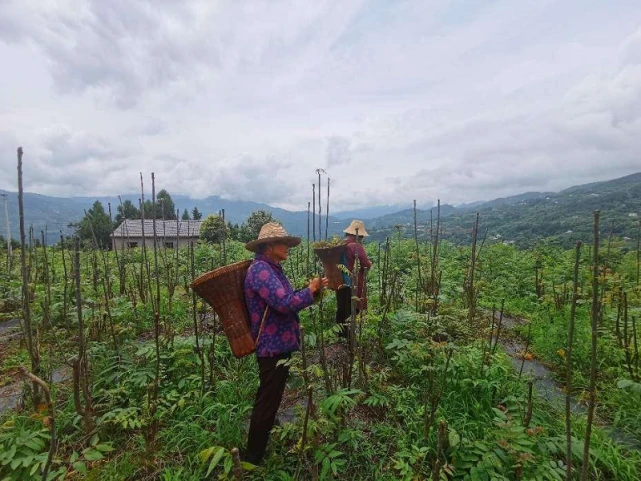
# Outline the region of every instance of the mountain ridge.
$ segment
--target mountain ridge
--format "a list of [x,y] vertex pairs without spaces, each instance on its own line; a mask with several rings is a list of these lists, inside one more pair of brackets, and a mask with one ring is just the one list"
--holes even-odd
[[[633,225],[641,214],[641,172],[613,179],[572,186],[557,192],[528,192],[491,200],[458,205],[441,204],[441,222],[444,238],[449,238],[456,242],[466,242],[475,216],[479,212],[482,225],[490,235],[525,245],[535,238],[568,234],[566,241],[575,239],[579,233],[585,239],[590,229],[592,210],[603,210],[604,218],[618,226],[613,233],[630,237],[634,235]],[[73,230],[70,224],[79,221],[96,200],[102,202],[106,209],[110,202],[113,216],[121,199],[138,204],[139,195],[54,197],[36,193],[24,192],[25,224],[34,226],[34,237],[40,238],[40,231],[46,231],[47,244],[57,242],[61,233],[68,236]],[[218,196],[210,196],[204,199],[193,199],[186,195],[179,194],[171,196],[177,208],[191,210],[196,207],[206,216],[224,209],[227,221],[241,224],[254,210],[269,210],[292,234],[305,236],[307,232],[307,211],[290,211],[259,202],[224,199]],[[413,225],[414,212],[409,201],[407,207],[398,204],[360,208],[329,214],[329,235],[340,234],[353,218],[366,219],[368,230],[375,239],[382,239],[399,229]],[[7,194],[12,237],[18,239],[18,213],[16,192],[0,190],[0,194]],[[423,227],[436,218],[436,207],[417,209],[417,222]],[[325,230],[325,216],[321,221]],[[5,235],[4,224],[0,230]]]

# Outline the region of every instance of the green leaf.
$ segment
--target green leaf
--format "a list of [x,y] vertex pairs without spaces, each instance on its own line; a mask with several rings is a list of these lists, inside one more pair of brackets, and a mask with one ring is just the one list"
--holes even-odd
[[201,461],[205,462],[206,461],[214,454],[219,447],[218,446],[214,446],[209,448],[208,448],[200,452],[198,455],[201,459]]
[[77,461],[79,462],[74,462],[72,465],[75,470],[80,473],[84,473],[83,474],[87,472],[87,468],[85,463],[81,461]]
[[33,476],[39,468],[41,464],[42,463],[37,463],[33,465],[30,471],[30,476]]
[[109,444],[97,444],[94,448],[101,452],[110,452],[116,450]]
[[42,450],[44,446],[44,443],[39,440],[32,440],[25,441],[25,445],[33,450],[38,452]]
[[241,466],[244,470],[251,471],[257,469],[257,466],[251,463],[243,461],[241,461]]
[[89,461],[96,461],[104,458],[104,456],[101,452],[97,450],[91,449],[84,454],[84,458]]
[[617,383],[617,387],[620,389],[628,389],[628,388],[632,391],[637,393],[641,393],[641,383],[638,383],[628,379],[622,379]]
[[226,456],[228,457],[225,457],[223,462],[224,466],[224,473],[230,473],[233,467],[233,460],[231,456]]
[[79,453],[75,451],[74,451],[71,456],[70,455],[69,461],[71,464],[75,463],[79,457]]
[[220,447],[216,447],[217,450],[212,458],[211,462],[210,462],[206,476],[208,477],[213,470],[217,465],[223,456],[224,454],[224,448]]
[[448,435],[449,443],[451,447],[455,447],[459,445],[461,440],[461,439],[459,435],[455,430],[450,428],[448,431]]

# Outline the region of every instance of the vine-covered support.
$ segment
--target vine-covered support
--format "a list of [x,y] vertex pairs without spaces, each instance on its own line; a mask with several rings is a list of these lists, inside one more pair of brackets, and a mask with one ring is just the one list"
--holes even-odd
[[[31,308],[30,304],[31,300],[29,267],[31,263],[27,266],[24,212],[23,195],[23,177],[22,164],[23,150],[21,146],[17,149],[18,161],[18,196],[21,252],[22,296],[23,328],[27,348],[31,363],[31,372],[37,376],[40,374],[40,366],[41,362],[40,355],[39,344],[37,340],[37,329],[35,339],[32,325]],[[39,405],[39,386],[37,382],[32,382],[32,397],[34,409]]]
[[575,259],[573,273],[573,277],[572,300],[569,324],[568,337],[568,343],[566,355],[566,378],[565,415],[566,437],[566,479],[570,480],[572,475],[572,444],[571,421],[571,404],[572,374],[573,370],[572,361],[577,300],[578,300],[578,281],[582,241],[577,241],[575,249]]
[[593,242],[592,288],[591,323],[591,353],[590,376],[588,411],[582,464],[581,481],[586,481],[588,478],[588,472],[590,448],[593,421],[596,402],[597,354],[597,342],[599,313],[600,309],[599,296],[599,219],[600,211],[594,211]]

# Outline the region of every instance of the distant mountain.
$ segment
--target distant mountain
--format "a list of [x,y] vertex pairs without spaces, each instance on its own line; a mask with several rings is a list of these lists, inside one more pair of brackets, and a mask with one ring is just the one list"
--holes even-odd
[[605,181],[602,181],[586,184],[570,187],[561,191],[560,194],[567,194],[603,191],[609,191],[620,188],[627,188],[634,187],[641,184],[641,172],[614,179]]
[[[616,179],[571,187],[560,192],[532,192],[485,202],[472,207],[468,205],[456,207],[442,206],[441,217],[443,236],[457,243],[466,243],[470,241],[471,231],[477,211],[480,216],[480,230],[482,236],[486,232],[490,239],[513,242],[522,246],[528,246],[542,238],[555,237],[560,244],[569,247],[579,240],[589,242],[592,238],[593,211],[601,210],[600,221],[602,236],[609,235],[610,231],[615,235],[635,239],[639,232],[639,221],[641,217],[641,173]],[[413,235],[413,210],[409,209],[371,220],[368,229],[375,239],[382,241],[386,236],[393,235],[399,225],[404,235]],[[425,225],[429,220],[430,210],[419,210],[416,215],[421,233],[425,233]],[[434,217],[436,209],[431,209]]]
[[[375,219],[370,219],[367,225],[368,229],[378,230],[399,225],[404,226],[409,225],[413,225],[414,219],[414,211],[412,207],[392,214],[388,214]],[[422,209],[417,209],[417,224],[423,226],[430,222],[430,216],[435,223],[438,208],[434,207],[428,210]],[[446,204],[440,206],[440,213],[442,219],[456,212],[456,207]]]
[[[73,233],[72,223],[77,223],[96,200],[100,201],[107,211],[110,203],[114,218],[120,201],[131,200],[136,206],[140,196],[133,194],[117,196],[77,197],[66,198],[52,197],[31,193],[24,193],[25,227],[28,237],[28,228],[33,225],[34,237],[40,239],[42,230],[46,232],[46,243],[50,244],[58,242],[61,234],[68,235]],[[307,211],[290,211],[255,202],[245,201],[233,201],[214,196],[203,199],[193,199],[183,195],[171,195],[177,209],[191,211],[195,206],[203,214],[203,218],[210,214],[217,214],[225,208],[225,219],[234,223],[243,223],[251,213],[257,210],[265,210],[271,212],[274,217],[279,220],[290,233],[306,237],[307,229]],[[7,194],[11,237],[19,240],[18,193],[0,190],[0,194]],[[329,216],[329,235],[340,234],[349,222]],[[0,209],[0,234],[5,237],[4,214]],[[325,215],[322,221],[323,236],[325,234]]]
[[534,200],[548,198],[546,197],[557,195],[553,192],[527,192],[525,193],[516,195],[504,198],[498,198],[490,201],[479,203],[475,208],[483,207],[484,208],[499,206],[512,205],[519,204]]
[[364,220],[376,218],[402,210],[405,206],[397,204],[393,205],[383,205],[347,210],[334,213],[333,215],[336,219],[345,220],[359,219]]
[[[641,215],[641,172],[621,178],[571,187],[559,192],[531,192],[485,202],[466,204],[456,207],[446,204],[441,206],[441,221],[443,236],[457,243],[468,243],[476,212],[480,214],[481,232],[492,238],[510,241],[526,246],[543,237],[555,237],[564,245],[569,246],[579,239],[586,241],[591,239],[593,210],[601,210],[601,230],[604,236],[612,230],[615,235],[637,238]],[[110,202],[114,216],[119,202],[118,196],[57,198],[30,193],[24,193],[26,227],[33,226],[35,238],[40,238],[41,232],[46,230],[47,244],[58,242],[61,230],[65,236],[73,231],[68,224],[78,222],[84,215],[84,210],[89,209],[95,200],[100,200],[106,208]],[[183,195],[171,195],[177,209],[192,211],[194,205],[205,215],[225,210],[226,220],[242,224],[254,210],[269,210],[292,234],[305,236],[307,231],[307,211],[290,211],[255,202],[226,200],[216,196],[195,200]],[[396,232],[398,227],[404,235],[413,235],[414,212],[409,201],[405,209],[390,205],[344,211],[329,216],[329,235],[340,234],[352,218],[366,219],[366,227],[373,239],[382,240]],[[8,194],[11,234],[14,239],[19,239],[17,193],[0,190],[0,194]],[[423,237],[428,234],[430,218],[436,222],[436,208],[417,209],[418,230]],[[139,195],[121,195],[122,200],[130,200],[137,205]],[[3,216],[0,216],[0,234],[5,235]],[[325,216],[321,223],[325,231]]]

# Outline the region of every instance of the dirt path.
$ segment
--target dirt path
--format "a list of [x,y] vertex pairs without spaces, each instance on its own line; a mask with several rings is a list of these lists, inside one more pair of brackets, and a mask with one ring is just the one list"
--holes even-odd
[[[20,404],[22,396],[24,382],[17,373],[7,372],[10,381],[5,385],[0,387],[0,415],[9,410],[16,409]],[[20,323],[18,319],[12,319],[0,323],[0,361],[4,359],[6,353],[9,349],[10,344],[21,337],[20,327]],[[71,369],[67,366],[62,366],[53,371],[50,381],[54,383],[59,383],[71,379]]]
[[[565,393],[562,384],[556,381],[553,372],[541,362],[528,356],[525,348],[526,344],[513,329],[518,326],[527,325],[527,320],[503,316],[502,323],[502,335],[498,342],[505,350],[510,357],[514,370],[524,376],[532,378],[534,387],[537,393],[554,408],[560,411],[565,411]],[[597,424],[607,432],[612,440],[630,449],[641,450],[641,441],[634,436],[613,426],[607,420],[597,417]],[[575,396],[571,396],[571,411],[576,414],[587,414],[587,406],[578,400]]]

